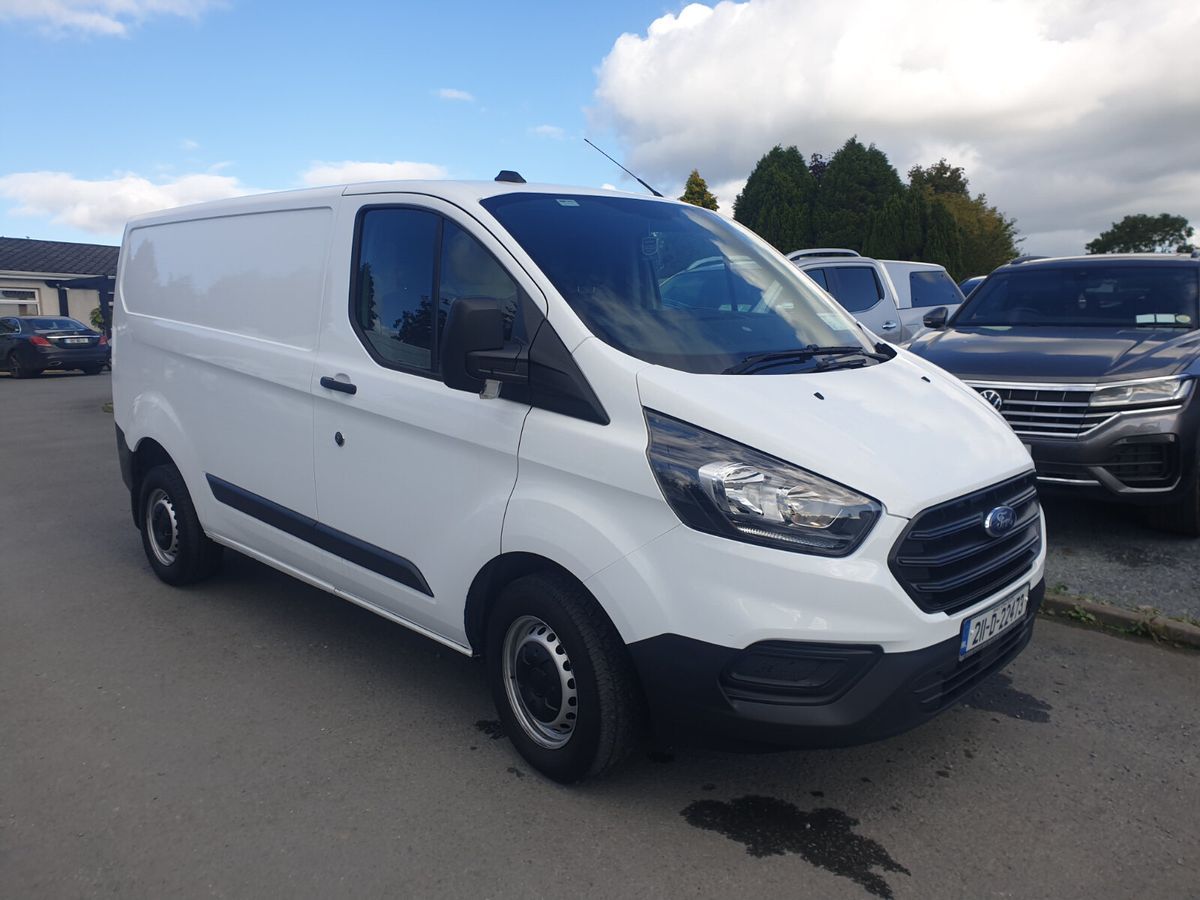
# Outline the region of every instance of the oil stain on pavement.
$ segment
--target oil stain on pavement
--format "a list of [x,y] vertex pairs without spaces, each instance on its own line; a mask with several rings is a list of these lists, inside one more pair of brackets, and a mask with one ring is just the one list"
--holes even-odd
[[877,897],[893,898],[892,888],[884,878],[872,869],[911,874],[904,866],[895,861],[879,843],[852,831],[859,822],[840,810],[820,807],[808,813],[785,801],[771,797],[748,795],[731,801],[705,800],[693,802],[681,812],[690,825],[712,831],[745,845],[747,854],[759,858],[790,853],[797,854],[811,864],[853,881]]
[[475,724],[475,728],[493,740],[498,740],[506,736],[502,723],[498,720],[478,720]]
[[1006,674],[1000,673],[993,676],[963,700],[966,706],[983,711],[995,712],[1014,718],[1037,723],[1047,723],[1051,720],[1049,714],[1053,707],[1048,703],[1013,687],[1012,678]]

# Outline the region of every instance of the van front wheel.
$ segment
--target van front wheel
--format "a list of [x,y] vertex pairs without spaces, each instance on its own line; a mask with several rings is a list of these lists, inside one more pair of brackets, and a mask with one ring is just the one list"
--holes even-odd
[[143,477],[139,503],[140,527],[144,549],[148,560],[156,575],[166,583],[178,586],[200,581],[214,572],[220,563],[222,548],[205,535],[182,477],[173,465],[161,465],[153,468]]
[[522,577],[503,590],[489,616],[486,643],[487,668],[494,701],[504,729],[522,756],[536,769],[556,781],[570,783],[611,768],[636,746],[642,722],[642,700],[633,667],[622,639],[592,598],[572,580],[555,572]]

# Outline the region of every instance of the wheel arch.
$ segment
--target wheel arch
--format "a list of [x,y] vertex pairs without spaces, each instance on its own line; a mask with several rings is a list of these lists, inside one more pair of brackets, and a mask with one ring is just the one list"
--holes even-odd
[[160,465],[170,465],[178,469],[177,465],[167,450],[155,439],[147,437],[140,440],[131,454],[130,508],[135,527],[140,527],[139,508],[139,500],[145,475],[152,469]]
[[464,625],[467,639],[474,655],[481,655],[485,639],[488,614],[496,598],[505,587],[521,577],[540,572],[554,572],[569,579],[594,601],[596,605],[616,628],[608,612],[582,580],[563,565],[549,558],[536,553],[521,551],[513,551],[496,556],[483,566],[473,580],[467,594],[464,613]]

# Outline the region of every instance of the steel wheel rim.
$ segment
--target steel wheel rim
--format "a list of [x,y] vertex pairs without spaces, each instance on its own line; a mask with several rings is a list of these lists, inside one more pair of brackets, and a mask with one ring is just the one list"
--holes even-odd
[[159,488],[152,491],[147,500],[146,513],[146,530],[152,552],[160,564],[167,566],[173,565],[178,556],[179,538],[178,523],[174,507],[170,497],[163,489]]
[[542,620],[534,616],[522,616],[513,621],[506,632],[502,649],[502,675],[509,704],[525,734],[542,748],[559,749],[568,743],[577,725],[578,697],[572,664],[558,635]]

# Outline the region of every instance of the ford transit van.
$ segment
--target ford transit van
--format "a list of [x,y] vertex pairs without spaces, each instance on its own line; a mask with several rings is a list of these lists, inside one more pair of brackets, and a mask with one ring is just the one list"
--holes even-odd
[[726,218],[683,203],[621,193],[506,182],[357,184],[216,202],[136,218],[125,228],[116,293],[113,390],[118,447],[132,514],[154,573],[173,586],[204,579],[229,548],[360,605],[462,653],[483,656],[503,729],[530,765],[565,783],[608,769],[653,729],[662,740],[716,740],[750,746],[834,746],[879,739],[925,722],[1014,658],[1028,642],[1043,589],[1044,527],[1030,458],[1003,419],[972,390],[928,363],[879,340],[760,239]]

